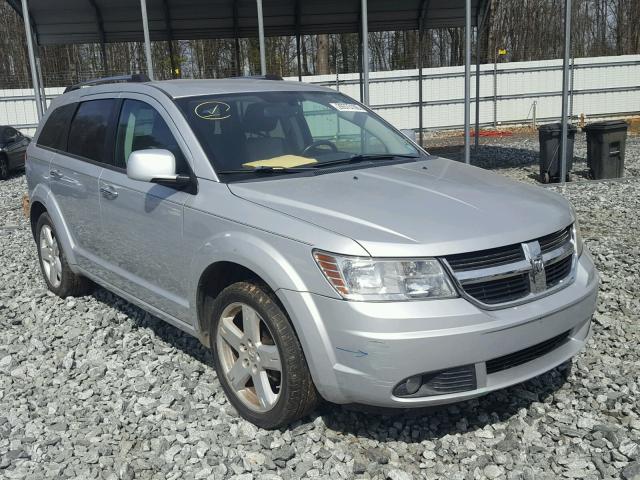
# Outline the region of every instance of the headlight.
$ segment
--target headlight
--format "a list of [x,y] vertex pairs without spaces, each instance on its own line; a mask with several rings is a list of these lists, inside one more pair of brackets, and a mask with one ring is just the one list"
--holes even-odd
[[582,254],[584,245],[581,234],[577,214],[575,208],[571,204],[571,209],[573,214],[574,220],[572,228],[572,239],[576,248],[577,255],[579,256]]
[[577,218],[576,218],[573,225],[572,232],[573,237],[573,241],[576,247],[577,255],[579,256],[583,253],[584,243],[581,234],[579,224]]
[[365,301],[380,301],[445,298],[450,298],[458,296],[448,276],[437,259],[422,259],[392,260],[341,256],[323,252],[315,251],[314,258],[327,279],[331,284],[345,299]]

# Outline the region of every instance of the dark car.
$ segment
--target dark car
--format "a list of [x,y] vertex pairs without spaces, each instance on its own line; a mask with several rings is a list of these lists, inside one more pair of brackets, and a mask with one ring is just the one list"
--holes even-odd
[[26,150],[31,140],[31,138],[24,135],[16,129],[10,126],[0,126],[0,180],[8,178],[10,171],[18,169],[23,169],[25,165],[25,156]]

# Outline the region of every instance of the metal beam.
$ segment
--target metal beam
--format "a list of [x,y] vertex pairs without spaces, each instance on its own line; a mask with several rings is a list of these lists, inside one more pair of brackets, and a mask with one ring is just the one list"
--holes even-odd
[[151,49],[148,20],[146,4],[146,0],[140,0],[143,26],[145,45],[145,50],[147,66],[148,75],[149,79],[154,80],[153,69],[153,63]]
[[364,104],[369,106],[369,53],[368,30],[368,7],[367,0],[361,0],[361,14],[362,36],[362,80],[362,99]]
[[565,184],[567,173],[567,148],[568,120],[567,116],[568,110],[569,69],[569,61],[571,49],[571,14],[572,0],[565,0],[564,37],[564,47],[562,89],[562,105],[561,116],[562,132],[560,153],[561,165],[561,174],[560,183]]
[[260,52],[260,57],[261,75],[265,76],[267,72],[266,65],[266,59],[264,25],[263,11],[262,4],[262,0],[256,0],[257,7],[258,25],[258,29]]
[[464,109],[464,157],[466,165],[470,163],[470,75],[471,53],[471,0],[466,0],[465,5],[465,83],[464,88],[465,92]]
[[27,0],[21,0],[22,4],[22,10],[25,27],[25,31],[27,39],[27,43],[30,67],[32,80],[32,84],[36,101],[36,108],[38,120],[42,119],[43,113],[42,101],[40,93],[40,87],[38,79],[34,49],[34,45],[31,28],[30,18],[28,9]]

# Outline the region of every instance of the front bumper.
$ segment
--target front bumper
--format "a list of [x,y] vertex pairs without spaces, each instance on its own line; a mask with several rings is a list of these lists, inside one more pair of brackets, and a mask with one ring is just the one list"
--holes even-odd
[[[468,399],[521,382],[546,372],[577,354],[585,344],[591,334],[591,317],[596,307],[598,276],[589,254],[580,256],[574,282],[561,291],[525,304],[495,311],[483,310],[461,298],[442,300],[374,303],[345,301],[308,293],[279,290],[278,294],[291,316],[298,331],[316,387],[324,398],[335,403],[356,403],[387,407],[415,407],[442,404]],[[475,365],[476,387],[472,390],[456,393],[413,398],[395,396],[392,391],[399,382],[413,375],[459,367],[465,365]],[[555,349],[523,364],[487,374],[486,362],[533,346],[564,333],[569,332],[567,339]]]

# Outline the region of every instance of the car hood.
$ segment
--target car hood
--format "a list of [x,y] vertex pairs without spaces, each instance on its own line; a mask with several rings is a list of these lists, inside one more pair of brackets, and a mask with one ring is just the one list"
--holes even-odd
[[[311,223],[355,240],[374,257],[432,256],[480,250],[530,240],[564,228],[573,221],[573,215],[567,201],[560,196],[546,189],[510,180],[500,175],[443,158],[432,157],[423,161],[336,172],[314,176],[277,178],[272,180],[229,184],[232,193],[244,199]],[[323,248],[319,238],[317,248]]]

